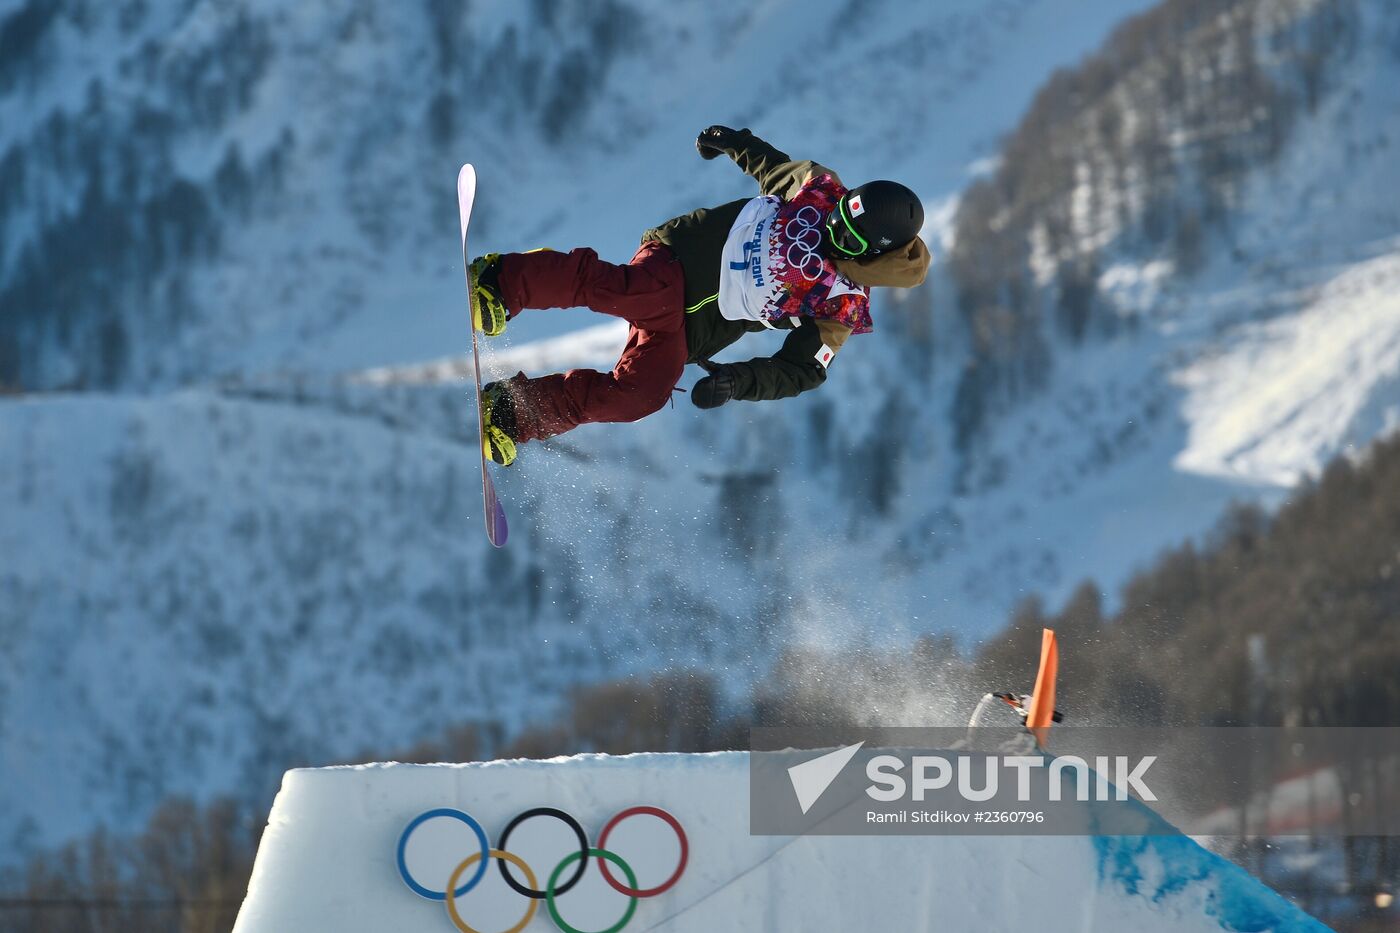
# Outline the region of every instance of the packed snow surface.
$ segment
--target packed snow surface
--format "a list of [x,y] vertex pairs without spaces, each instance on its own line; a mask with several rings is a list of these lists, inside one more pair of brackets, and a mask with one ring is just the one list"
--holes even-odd
[[[637,804],[664,808],[680,822],[690,848],[685,870],[672,889],[640,901],[627,930],[703,931],[926,930],[1061,933],[1231,930],[1276,933],[1326,930],[1244,872],[1183,837],[760,836],[750,834],[747,754],[727,752],[701,755],[652,754],[423,766],[394,764],[288,771],[271,814],[235,933],[311,931],[455,930],[442,901],[418,896],[401,878],[396,859],[399,838],[414,818],[437,807],[463,810],[480,823],[492,846],[512,817],[534,807],[555,806],[577,817],[592,845],[610,817]],[[642,824],[627,838],[620,824],[606,847],[634,863],[641,890],[663,883],[680,861],[675,836],[655,821],[660,840]],[[479,886],[455,901],[460,917],[477,929],[505,929],[522,916],[529,902],[506,889],[493,864]],[[582,929],[602,929],[624,913],[628,899],[607,889],[591,863],[575,890],[558,897],[559,914]],[[467,829],[436,858],[406,846],[405,862],[425,889],[444,891],[451,869],[479,846]],[[506,848],[537,862],[552,862],[577,845],[569,835],[554,839],[526,837],[524,823]],[[542,904],[528,930],[556,930]]]

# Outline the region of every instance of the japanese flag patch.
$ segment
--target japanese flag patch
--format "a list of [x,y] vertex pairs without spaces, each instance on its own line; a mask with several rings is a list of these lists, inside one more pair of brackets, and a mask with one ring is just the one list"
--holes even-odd
[[861,197],[857,195],[850,198],[848,202],[848,209],[851,216],[856,217],[864,214],[864,207]]
[[833,349],[823,344],[816,353],[815,358],[824,368],[828,368],[831,361],[835,353]]

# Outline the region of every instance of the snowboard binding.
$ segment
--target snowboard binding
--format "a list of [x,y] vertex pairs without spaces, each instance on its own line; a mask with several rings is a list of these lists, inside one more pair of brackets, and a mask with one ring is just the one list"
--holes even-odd
[[514,400],[505,384],[501,382],[492,382],[483,387],[480,398],[483,426],[483,452],[488,459],[501,466],[510,466],[516,458],[516,445],[512,437],[516,427],[514,407]]
[[500,253],[489,253],[471,261],[468,271],[473,326],[489,337],[495,337],[504,332],[508,319],[508,313],[499,290]]
[[[1029,713],[1032,697],[1028,694],[1018,694],[1010,692],[996,692],[989,695],[1003,702],[1014,710],[1024,725]],[[1058,710],[1053,710],[1051,718],[1053,723],[1059,723],[1063,721],[1063,714]]]

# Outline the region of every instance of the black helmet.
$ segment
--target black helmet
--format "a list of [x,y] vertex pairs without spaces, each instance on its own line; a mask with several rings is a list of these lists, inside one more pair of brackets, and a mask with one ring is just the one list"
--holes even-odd
[[923,223],[923,208],[917,196],[908,187],[892,181],[879,180],[867,183],[847,192],[827,217],[826,226],[829,243],[836,258],[856,258],[873,256],[905,246],[917,235]]

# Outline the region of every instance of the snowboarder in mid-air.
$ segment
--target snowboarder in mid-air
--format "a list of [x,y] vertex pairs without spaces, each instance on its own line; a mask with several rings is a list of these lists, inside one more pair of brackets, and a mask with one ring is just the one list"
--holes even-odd
[[[892,181],[876,181],[848,190],[831,170],[811,161],[795,161],[745,130],[712,125],[697,137],[697,149],[706,160],[725,153],[760,184],[761,196],[687,213],[645,233],[639,250],[626,266],[601,261],[592,249],[483,255],[469,263],[474,325],[488,336],[499,335],[522,309],[585,307],[626,320],[631,326],[625,349],[611,373],[582,369],[531,379],[522,374],[484,386],[482,397],[485,454],[498,465],[513,463],[519,443],[555,436],[587,422],[635,421],[660,409],[676,387],[686,363],[697,363],[708,372],[691,390],[693,404],[707,410],[731,401],[788,398],[823,384],[832,359],[850,335],[870,332],[869,289],[878,286],[913,287],[924,280],[931,258],[919,235],[924,209],[912,191]],[[737,363],[713,363],[710,358],[745,334],[768,329],[790,332],[774,355]]]

